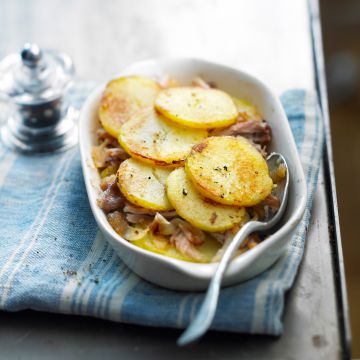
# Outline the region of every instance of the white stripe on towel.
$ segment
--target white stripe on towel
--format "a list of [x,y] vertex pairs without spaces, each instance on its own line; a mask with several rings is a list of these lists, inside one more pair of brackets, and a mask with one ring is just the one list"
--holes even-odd
[[[76,306],[79,306],[80,312],[82,313],[87,310],[86,309],[92,292],[97,285],[93,282],[88,283],[90,284],[86,284],[86,290],[83,294],[83,295],[78,297],[76,301]],[[109,247],[109,251],[112,251],[112,255],[110,259],[106,265],[95,274],[99,278],[99,282],[102,282],[102,278],[106,273],[113,265],[118,258],[115,252],[110,248]],[[97,304],[97,300],[99,296],[103,291],[99,290],[96,295],[96,296],[92,313],[93,312],[94,314],[96,311]]]
[[13,261],[16,256],[20,251],[22,246],[33,233],[39,221],[41,220],[43,212],[46,207],[47,201],[55,186],[56,186],[58,177],[61,175],[62,171],[66,158],[65,156],[61,161],[61,162],[54,176],[51,181],[50,185],[46,194],[42,205],[38,213],[29,229],[22,238],[17,246],[9,258],[2,267],[0,271],[0,279],[4,275],[11,265]]
[[140,278],[135,274],[134,273],[130,273],[129,277],[127,279],[122,285],[121,287],[118,291],[112,298],[109,305],[109,318],[116,321],[121,321],[122,319],[122,308],[123,302],[131,290],[140,282]]
[[89,272],[89,269],[96,260],[98,259],[99,255],[107,244],[104,240],[102,233],[98,230],[94,241],[85,259],[81,264],[77,270],[77,276],[70,279],[64,287],[62,294],[60,298],[59,307],[59,311],[66,313],[71,313],[71,311],[74,296],[77,288],[79,287],[78,282],[87,276]]
[[[72,160],[76,153],[75,151],[71,151],[68,155],[65,156],[66,159],[64,169],[61,169],[61,175],[60,179],[57,183],[54,190],[53,195],[49,201],[49,203],[41,217],[39,216],[42,212],[41,210],[36,218],[40,218],[40,222],[36,227],[33,233],[30,231],[30,238],[31,240],[28,246],[23,253],[20,259],[16,264],[13,270],[9,275],[7,280],[4,286],[5,289],[1,295],[0,306],[3,307],[6,301],[9,294],[11,288],[10,285],[14,277],[24,262],[27,256],[35,244],[39,234],[42,228],[45,223],[48,214],[51,209],[60,188],[63,183],[63,180],[66,175],[67,170],[70,165]],[[55,176],[51,184],[53,184],[56,177]],[[22,240],[27,237],[28,232]],[[49,190],[47,194],[49,194]]]
[[[127,277],[131,271],[123,262],[121,262],[118,269],[113,272],[112,276],[108,280],[106,285],[97,293],[94,304],[94,311],[98,316],[105,317],[107,308],[106,304],[109,298],[111,299],[111,295],[112,289],[115,289],[124,282]],[[118,260],[118,257],[114,251],[115,259]]]

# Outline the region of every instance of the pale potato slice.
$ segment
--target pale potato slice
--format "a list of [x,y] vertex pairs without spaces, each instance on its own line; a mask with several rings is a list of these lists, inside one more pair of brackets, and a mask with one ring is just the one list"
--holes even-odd
[[264,119],[256,107],[250,102],[246,100],[238,98],[232,97],[233,101],[236,107],[238,112],[238,116],[239,116],[244,120],[251,120],[260,121]]
[[201,245],[196,247],[200,253],[203,261],[197,261],[190,257],[186,255],[181,253],[166,239],[159,235],[154,235],[149,231],[145,236],[138,240],[132,242],[132,244],[139,246],[141,248],[170,257],[186,261],[193,262],[202,262],[207,263],[211,261],[220,249],[221,245],[218,241],[208,235],[205,238],[205,242]]
[[200,129],[189,129],[170,122],[165,119],[154,110],[151,111],[145,110],[135,116],[121,127],[120,133],[118,139],[123,148],[133,157],[156,166],[169,166],[176,167],[182,164],[189,153],[193,145],[200,141],[208,135],[207,131]]
[[167,168],[161,167],[152,167],[154,176],[156,177],[159,182],[160,183],[164,186],[166,185],[166,181],[168,176],[171,171],[172,170]]
[[243,222],[247,218],[247,214],[244,208],[229,206],[215,203],[201,196],[188,178],[184,168],[180,168],[175,170],[168,176],[166,184],[166,191],[169,199],[178,214],[194,226],[206,231],[213,232],[224,231],[231,228],[236,224]]
[[116,138],[119,134],[120,127],[126,122],[137,112],[142,109],[153,106],[154,100],[160,90],[160,85],[155,81],[149,78],[136,76],[131,76],[127,77],[122,77],[112,80],[107,85],[102,96],[99,109],[99,118],[102,125],[107,132]]
[[134,159],[128,159],[121,163],[117,173],[117,180],[118,186],[123,195],[132,203],[139,206],[149,209],[161,211],[171,210],[173,208],[166,195],[164,181],[169,174],[171,170],[165,169],[155,169],[149,165],[143,163]]
[[194,128],[212,128],[229,126],[235,122],[237,117],[237,110],[231,97],[223,91],[216,89],[207,89],[196,87],[177,87],[163,90],[159,93],[155,101],[155,106],[158,111],[168,118],[177,123]]
[[193,147],[191,153],[187,159],[185,164],[186,172],[198,191],[204,196],[217,202],[230,205],[243,206],[253,206],[259,203],[263,200],[270,194],[273,187],[273,183],[269,175],[269,170],[266,162],[262,156],[249,141],[241,137],[223,136],[217,137],[210,137]]

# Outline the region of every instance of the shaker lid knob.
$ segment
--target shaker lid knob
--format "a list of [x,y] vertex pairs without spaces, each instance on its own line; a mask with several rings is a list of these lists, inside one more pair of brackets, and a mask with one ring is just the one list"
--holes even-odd
[[29,42],[25,44],[19,53],[11,54],[4,58],[0,63],[0,94],[3,94],[19,105],[33,105],[50,101],[61,98],[71,84],[74,74],[74,68],[72,60],[67,54],[53,49],[41,49],[37,44]]
[[42,58],[42,52],[40,48],[37,44],[27,43],[26,43],[23,48],[21,52],[21,57],[23,64],[27,66],[28,67],[33,68],[37,66],[40,62]]

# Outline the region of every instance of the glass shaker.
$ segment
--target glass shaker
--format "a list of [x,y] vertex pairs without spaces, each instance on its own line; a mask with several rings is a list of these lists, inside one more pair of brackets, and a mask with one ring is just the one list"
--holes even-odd
[[4,101],[9,107],[9,114],[6,125],[1,130],[1,139],[8,146],[19,151],[29,153],[45,153],[68,149],[77,143],[77,129],[75,123],[76,111],[69,106],[67,100],[67,94],[74,76],[74,67],[71,58],[67,55],[59,51],[48,49],[41,50],[36,44],[25,44],[20,54],[11,54],[0,62],[0,101]]

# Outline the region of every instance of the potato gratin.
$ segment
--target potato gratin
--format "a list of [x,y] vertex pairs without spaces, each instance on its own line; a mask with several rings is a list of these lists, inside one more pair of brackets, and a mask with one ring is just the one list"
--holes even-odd
[[[165,255],[188,261],[202,262],[219,261],[224,250],[240,227],[250,219],[261,217],[269,207],[278,208],[279,200],[270,193],[275,185],[285,177],[284,169],[279,168],[276,174],[270,174],[265,158],[268,146],[271,140],[271,129],[254,105],[242,99],[238,99],[199,78],[194,79],[192,85],[182,86],[174,79],[169,77],[162,84],[152,79],[138,76],[129,76],[116,79],[108,83],[104,91],[99,108],[100,127],[97,131],[99,145],[93,148],[93,160],[100,173],[102,193],[98,201],[113,229],[125,239],[142,248]],[[261,240],[257,234],[250,236],[237,252],[241,253],[257,245]]]

